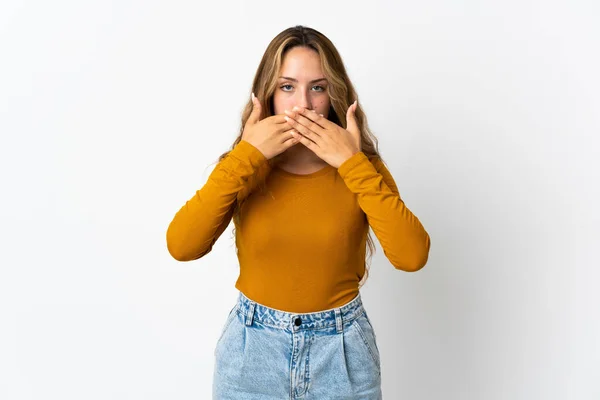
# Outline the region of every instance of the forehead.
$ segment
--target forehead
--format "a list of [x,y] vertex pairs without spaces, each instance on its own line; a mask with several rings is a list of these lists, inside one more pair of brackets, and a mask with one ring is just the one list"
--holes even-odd
[[284,56],[280,72],[280,76],[284,75],[295,78],[301,81],[305,80],[309,81],[313,79],[323,77],[322,72],[319,54],[314,50],[301,47],[295,47],[287,52]]

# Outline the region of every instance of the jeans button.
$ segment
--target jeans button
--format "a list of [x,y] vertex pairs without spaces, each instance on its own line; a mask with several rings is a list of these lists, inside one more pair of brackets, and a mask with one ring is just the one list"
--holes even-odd
[[295,320],[295,324],[296,326],[300,326],[302,322],[300,318],[298,316]]

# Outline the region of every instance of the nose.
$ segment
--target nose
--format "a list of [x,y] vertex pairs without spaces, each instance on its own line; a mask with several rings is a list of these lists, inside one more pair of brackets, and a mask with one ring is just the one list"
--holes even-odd
[[298,107],[303,107],[303,108],[311,110],[312,108],[309,95],[304,91],[301,90],[297,92],[300,93],[299,97],[297,104]]

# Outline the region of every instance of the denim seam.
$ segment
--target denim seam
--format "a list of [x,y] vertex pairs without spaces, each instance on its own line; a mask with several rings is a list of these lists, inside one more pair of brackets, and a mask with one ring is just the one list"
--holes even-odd
[[[255,317],[253,322],[259,323],[259,324],[273,328],[277,328],[284,329],[288,326],[276,325],[275,325],[268,323],[259,320]],[[355,315],[354,317],[350,318],[343,319],[343,324],[348,326],[349,327],[360,315]],[[320,327],[316,327],[308,328],[306,329],[315,330],[323,330],[327,329],[334,328],[336,327],[335,322],[334,324]]]

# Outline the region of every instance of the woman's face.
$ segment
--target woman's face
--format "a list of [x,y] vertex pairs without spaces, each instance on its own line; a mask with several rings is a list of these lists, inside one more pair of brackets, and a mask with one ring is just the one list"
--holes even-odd
[[292,111],[295,106],[313,109],[327,119],[330,106],[330,101],[327,87],[328,83],[322,72],[319,55],[315,50],[305,47],[297,46],[288,51],[284,57],[281,69],[278,78],[278,83],[273,96],[274,113],[280,115],[285,115],[284,110]]

